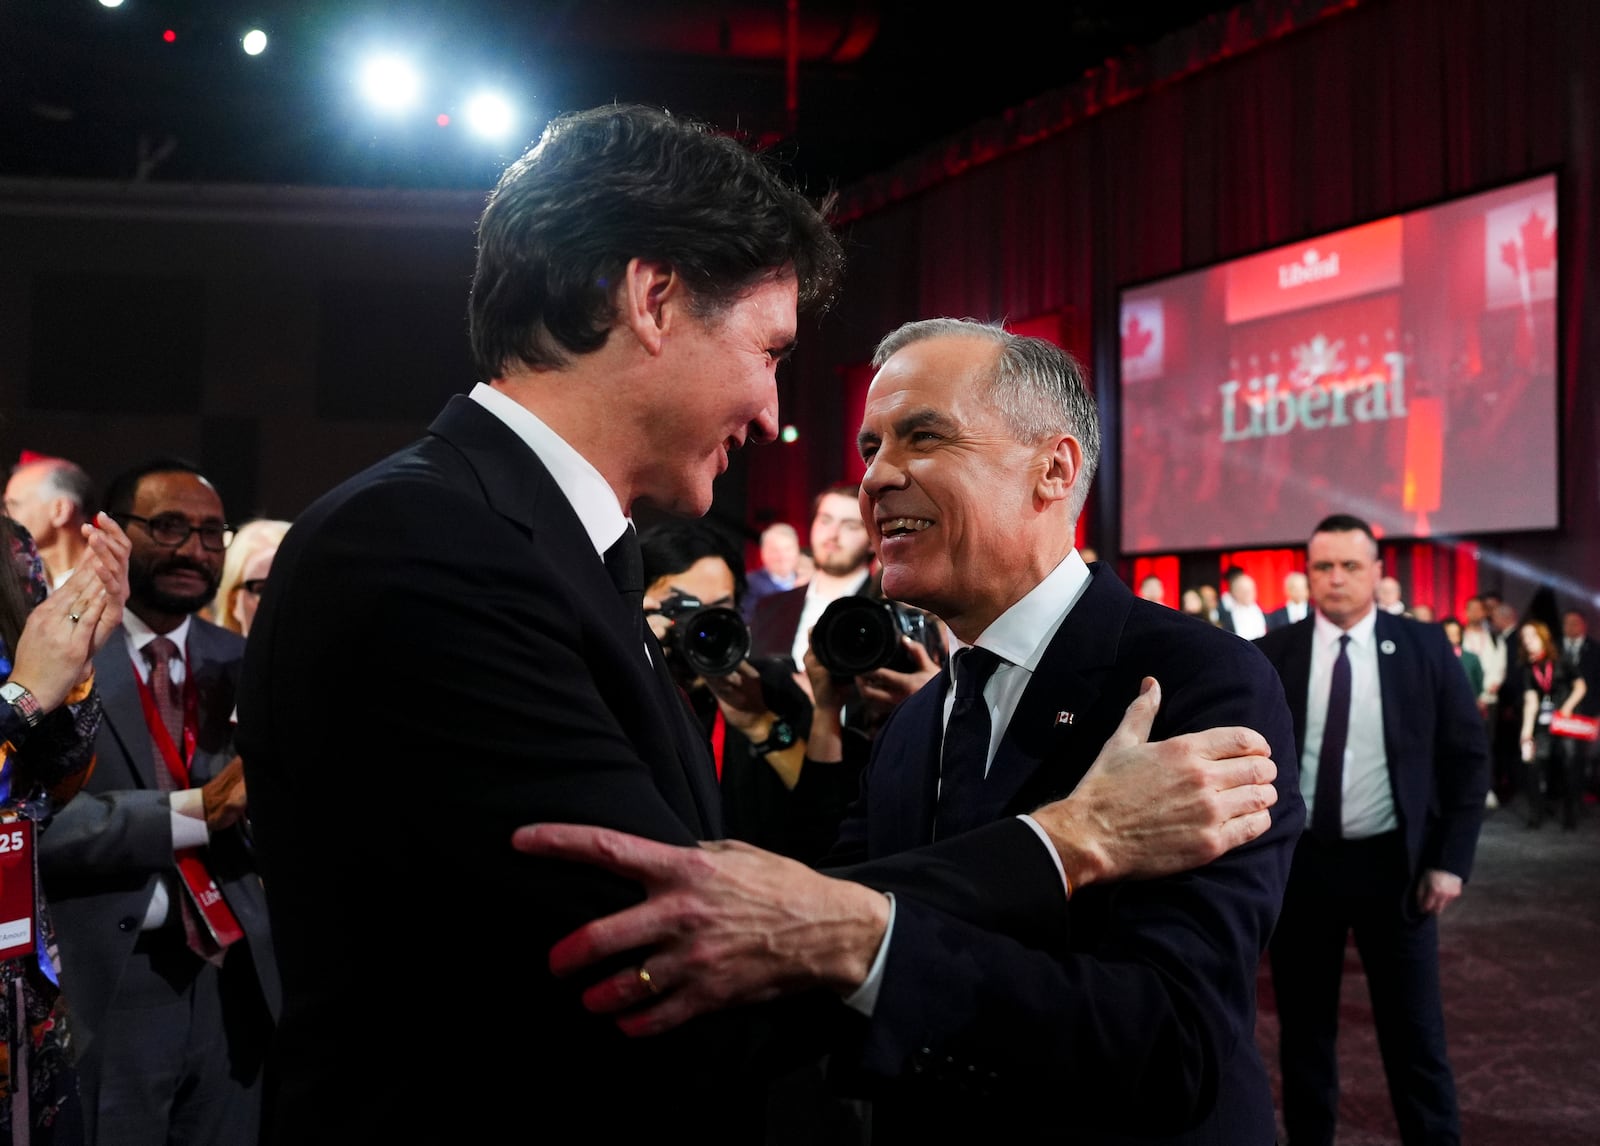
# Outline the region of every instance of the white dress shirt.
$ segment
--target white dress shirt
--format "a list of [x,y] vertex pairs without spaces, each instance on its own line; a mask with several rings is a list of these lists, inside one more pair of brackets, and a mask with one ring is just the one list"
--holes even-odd
[[1319,612],[1315,617],[1306,711],[1305,739],[1301,763],[1301,786],[1310,824],[1314,806],[1320,754],[1326,725],[1332,669],[1339,651],[1339,637],[1349,634],[1347,652],[1351,670],[1350,712],[1341,790],[1342,834],[1345,839],[1362,839],[1393,830],[1398,826],[1384,743],[1379,658],[1393,653],[1383,651],[1375,636],[1377,609],[1373,608],[1348,630],[1342,630]]
[[1286,616],[1289,623],[1298,623],[1306,618],[1310,609],[1309,602],[1299,602],[1287,601],[1285,604]]
[[[169,673],[174,686],[181,689],[187,677],[187,639],[191,618],[187,617],[173,630],[165,634],[157,634],[130,609],[125,609],[123,615],[123,637],[130,660],[141,682],[148,687],[151,668],[144,655],[144,648],[158,636],[164,635],[176,645],[177,653],[169,663]],[[202,793],[198,787],[171,792],[168,799],[173,853],[209,844],[209,834],[206,826]],[[161,928],[166,922],[171,908],[167,880],[157,880],[141,929],[146,931]],[[161,759],[153,758],[153,767],[160,769],[167,767]]]
[[1230,614],[1234,633],[1247,640],[1254,640],[1266,634],[1267,628],[1265,615],[1258,604],[1242,605],[1235,602]]

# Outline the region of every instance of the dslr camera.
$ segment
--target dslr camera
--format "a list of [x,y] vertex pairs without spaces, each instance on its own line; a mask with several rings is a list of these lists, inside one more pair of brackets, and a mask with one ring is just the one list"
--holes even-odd
[[907,636],[924,647],[936,663],[943,663],[946,652],[940,627],[929,614],[898,602],[850,595],[829,604],[811,631],[811,646],[820,664],[836,678],[846,679],[885,667],[902,672],[913,672],[918,666],[900,640]]
[[662,601],[659,612],[672,623],[664,641],[694,676],[707,677],[732,673],[749,654],[751,647],[751,634],[741,615],[734,609],[723,607],[706,607],[698,598],[680,593],[675,593]]

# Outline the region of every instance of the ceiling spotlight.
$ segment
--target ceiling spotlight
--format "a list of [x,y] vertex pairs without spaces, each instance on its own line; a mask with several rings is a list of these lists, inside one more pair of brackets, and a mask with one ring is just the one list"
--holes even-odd
[[383,56],[367,61],[360,75],[360,87],[367,99],[379,107],[391,111],[403,110],[415,102],[420,92],[421,84],[420,77],[408,61],[396,56]]
[[259,29],[251,29],[242,37],[241,46],[246,54],[252,56],[258,56],[266,49],[268,40],[266,33]]
[[493,93],[480,93],[472,98],[466,107],[467,121],[476,133],[490,139],[502,139],[509,133],[514,123],[515,117],[511,105],[500,95]]
[[108,8],[116,8],[121,6],[124,0],[99,0],[101,5]]
[[799,432],[796,426],[792,424],[788,424],[783,427],[780,433],[780,440],[786,444],[791,444],[798,440],[799,436]]

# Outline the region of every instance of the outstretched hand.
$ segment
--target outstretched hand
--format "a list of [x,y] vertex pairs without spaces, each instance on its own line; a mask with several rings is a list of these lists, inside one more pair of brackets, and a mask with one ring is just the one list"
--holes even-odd
[[733,840],[679,848],[598,826],[537,823],[514,832],[512,844],[526,854],[594,865],[644,885],[646,901],[588,924],[561,940],[550,952],[551,970],[567,977],[615,954],[643,948],[652,950],[642,964],[599,981],[583,993],[583,1004],[592,1012],[617,1015],[617,1026],[629,1036],[664,1032],[700,1014],[825,985],[846,994],[864,982],[888,924],[888,898],[861,885],[823,876],[799,863]]
[[1158,682],[1146,677],[1141,691],[1087,773],[1068,797],[1034,811],[1032,817],[1052,839],[1073,888],[1096,881],[1151,878],[1196,868],[1265,833],[1271,824],[1269,808],[1276,802],[1275,769],[1265,737],[1247,727],[1218,728],[1148,744],[1148,737],[1162,698]]

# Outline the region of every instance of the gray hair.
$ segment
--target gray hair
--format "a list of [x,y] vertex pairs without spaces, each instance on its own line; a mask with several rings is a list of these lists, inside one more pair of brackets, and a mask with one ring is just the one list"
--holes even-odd
[[77,464],[65,459],[51,459],[36,464],[47,467],[38,488],[38,496],[42,501],[62,496],[74,504],[80,516],[88,518],[93,496],[93,484],[88,474]]
[[1078,440],[1082,454],[1081,471],[1073,486],[1073,516],[1082,510],[1100,458],[1101,438],[1097,407],[1083,367],[1073,356],[1045,340],[1011,334],[1002,325],[973,319],[935,318],[906,323],[884,337],[873,354],[872,365],[879,369],[898,351],[916,342],[945,337],[984,339],[999,347],[997,368],[987,394],[1020,442],[1032,442],[1063,432]]
[[783,522],[771,524],[761,532],[760,537],[763,542],[769,537],[781,537],[798,542],[798,533],[794,526]]

